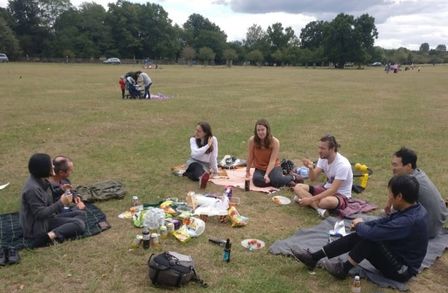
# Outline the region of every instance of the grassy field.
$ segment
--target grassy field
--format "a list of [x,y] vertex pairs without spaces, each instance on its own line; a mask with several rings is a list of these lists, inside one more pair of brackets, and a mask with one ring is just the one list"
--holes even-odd
[[[247,138],[252,134],[255,121],[264,117],[270,121],[274,134],[281,142],[280,156],[299,162],[302,157],[317,159],[317,141],[326,132],[335,135],[341,145],[340,152],[354,162],[366,163],[374,172],[366,191],[358,196],[383,207],[386,199],[386,183],[391,175],[390,164],[391,154],[403,145],[416,149],[419,156],[419,166],[427,172],[444,196],[448,196],[446,164],[448,95],[447,86],[448,67],[423,67],[421,72],[413,71],[387,75],[381,69],[339,70],[302,68],[204,67],[165,66],[148,72],[153,80],[152,93],[160,92],[173,98],[165,101],[122,100],[118,84],[118,76],[140,67],[95,65],[0,63],[0,184],[11,182],[10,186],[0,192],[0,213],[18,211],[22,186],[27,177],[27,161],[34,152],[45,152],[51,155],[66,154],[75,161],[75,171],[71,179],[76,184],[88,185],[106,179],[116,179],[125,183],[130,195],[139,195],[142,201],[150,203],[169,196],[184,198],[189,190],[197,191],[197,183],[171,175],[170,167],[184,162],[189,154],[188,140],[199,120],[209,121],[219,141],[219,156],[230,154],[245,158]],[[268,247],[276,240],[288,237],[298,229],[318,224],[320,220],[314,211],[293,205],[275,207],[268,196],[258,193],[234,190],[234,195],[241,198],[240,213],[251,218],[248,226],[237,230],[210,218],[204,235],[183,245],[172,239],[163,242],[163,249],[192,255],[202,278],[210,284],[208,289],[199,289],[193,283],[179,292],[348,292],[350,281],[337,281],[320,268],[311,276],[302,265],[289,258],[267,254],[267,249],[252,253],[246,251],[237,243],[248,237],[263,239]],[[151,252],[127,252],[130,243],[139,230],[116,216],[129,208],[131,200],[129,196],[124,199],[97,204],[107,215],[112,228],[100,235],[47,248],[21,252],[22,262],[16,266],[0,267],[0,292],[60,292],[126,292],[161,291],[148,284],[146,262]],[[448,286],[448,253],[410,283],[411,292],[444,292]],[[232,262],[223,265],[221,248],[208,244],[209,237],[229,238],[233,241]],[[363,292],[393,292],[363,280]],[[222,192],[223,188],[209,183],[207,191]],[[280,194],[291,194],[286,189]]]

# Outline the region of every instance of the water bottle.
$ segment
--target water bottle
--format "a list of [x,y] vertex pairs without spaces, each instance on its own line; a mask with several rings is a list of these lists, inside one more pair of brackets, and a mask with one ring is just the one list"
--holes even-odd
[[[65,189],[64,195],[69,196],[73,195],[72,194],[70,190],[68,188],[66,191]],[[70,207],[71,203],[68,205],[63,207],[64,210],[70,210]]]
[[361,293],[361,286],[360,277],[357,275],[356,275],[353,280],[353,282],[351,288],[351,292],[354,293]]
[[230,239],[227,239],[226,242],[224,250],[224,253],[223,258],[224,262],[230,262],[231,250],[231,246]]
[[132,206],[135,207],[140,205],[140,202],[138,196],[132,196]]

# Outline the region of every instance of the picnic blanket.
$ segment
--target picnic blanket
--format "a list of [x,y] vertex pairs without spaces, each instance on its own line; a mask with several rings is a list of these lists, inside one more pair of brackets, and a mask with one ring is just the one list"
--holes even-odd
[[[269,249],[269,252],[275,255],[282,254],[280,255],[291,256],[291,249],[295,249],[299,248],[306,249],[313,251],[327,244],[329,240],[329,230],[333,230],[335,222],[340,219],[333,217],[328,217],[319,224],[311,228],[303,229],[299,230],[293,235],[287,239],[275,241]],[[365,259],[361,264],[350,271],[351,275],[357,274],[368,279],[379,286],[384,288],[389,287],[402,291],[406,291],[409,289],[406,283],[399,282],[386,278],[378,271]],[[444,229],[438,236],[429,241],[427,253],[420,268],[420,272],[425,268],[429,268],[437,258],[441,256],[448,247],[448,230]],[[377,218],[373,216],[360,215],[363,219],[370,220]],[[345,220],[346,231],[348,231],[351,221]],[[346,254],[339,257],[344,261],[348,258]]]
[[[29,242],[23,238],[23,233],[19,221],[19,212],[14,212],[16,213],[0,214],[0,247],[14,247],[17,249],[29,248],[31,247]],[[95,235],[100,233],[110,227],[106,220],[106,215],[97,207],[93,204],[87,202],[86,207],[87,220],[86,225],[86,230],[82,237],[87,237]],[[102,225],[105,223],[107,225]]]
[[378,207],[375,205],[371,204],[366,201],[359,199],[351,198],[349,199],[348,200],[347,206],[346,208],[342,210],[338,210],[339,216],[343,218],[353,218],[353,214],[354,215],[361,213],[366,213],[376,209]]
[[[225,170],[228,178],[220,176],[219,178],[212,178],[208,180],[213,183],[218,185],[238,187],[244,190],[245,186],[246,168],[236,168],[238,169]],[[253,191],[268,193],[272,193],[280,190],[272,186],[266,187],[256,187],[250,179],[250,190]],[[255,169],[251,167],[251,174],[253,174]]]
[[166,100],[172,98],[169,96],[167,96],[159,92],[156,94],[151,94],[151,99],[149,100]]

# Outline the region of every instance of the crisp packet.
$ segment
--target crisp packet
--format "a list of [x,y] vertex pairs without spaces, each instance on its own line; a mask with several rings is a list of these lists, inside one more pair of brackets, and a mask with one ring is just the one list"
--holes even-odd
[[228,215],[231,221],[232,225],[232,227],[242,227],[248,224],[249,218],[244,216],[241,216],[235,207],[234,208],[233,206],[228,209]]
[[178,230],[173,231],[173,236],[178,240],[183,243],[187,242],[191,237],[188,232],[188,229],[186,225],[182,225]]

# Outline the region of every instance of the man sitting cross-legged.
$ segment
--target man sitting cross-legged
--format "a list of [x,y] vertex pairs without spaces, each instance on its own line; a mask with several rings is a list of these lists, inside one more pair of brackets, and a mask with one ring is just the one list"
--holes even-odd
[[293,199],[303,206],[309,206],[317,210],[321,217],[327,216],[327,209],[344,209],[347,205],[348,198],[351,198],[351,192],[353,180],[353,175],[351,165],[347,158],[341,155],[338,151],[339,144],[336,141],[335,137],[331,135],[326,135],[320,139],[319,146],[319,159],[315,168],[312,161],[304,158],[303,163],[309,170],[309,176],[311,180],[314,180],[323,172],[327,178],[327,180],[324,185],[313,186],[305,184],[297,184],[293,191],[298,195]]
[[329,273],[338,278],[346,278],[350,269],[366,259],[386,277],[403,283],[416,275],[426,254],[428,242],[427,231],[427,213],[423,206],[417,202],[419,185],[416,179],[408,175],[399,175],[391,178],[388,184],[389,190],[389,201],[397,212],[386,217],[371,221],[365,222],[360,218],[353,219],[352,228],[355,232],[341,238],[324,246],[323,248],[312,253],[308,250],[296,250],[292,252],[296,259],[303,263],[310,269],[314,269],[318,261],[325,257],[332,258],[348,252],[348,261],[325,262],[324,266]]

